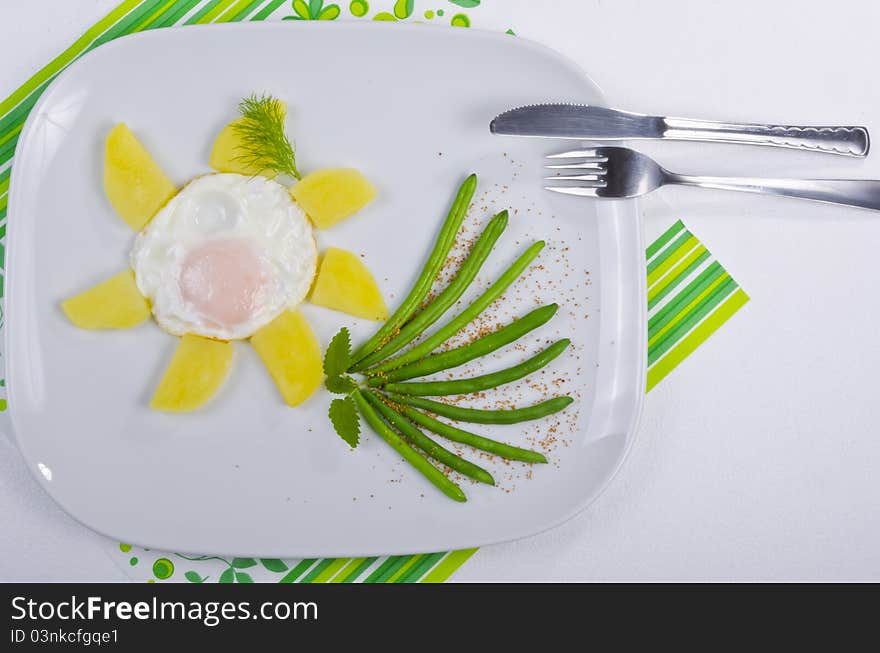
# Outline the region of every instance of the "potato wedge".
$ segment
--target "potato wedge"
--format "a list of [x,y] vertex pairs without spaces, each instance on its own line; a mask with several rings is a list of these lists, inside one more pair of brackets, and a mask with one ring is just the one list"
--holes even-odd
[[309,324],[300,311],[286,311],[270,323],[260,329],[251,337],[250,342],[266,366],[287,405],[296,406],[306,400],[320,387],[323,377],[323,368],[320,346]]
[[71,322],[82,329],[96,330],[107,329],[124,329],[136,326],[150,317],[150,308],[148,300],[142,296],[136,285],[133,270],[127,269],[89,289],[62,302],[60,307]]
[[290,191],[291,195],[318,228],[327,228],[349,217],[373,200],[377,193],[376,189],[358,170],[349,168],[327,168],[310,173],[292,187]]
[[106,140],[104,172],[104,188],[109,201],[120,217],[136,231],[140,231],[158,211],[177,191],[176,187],[155,162],[141,143],[124,123],[120,123],[111,130]]
[[312,303],[368,320],[380,321],[388,318],[388,310],[374,277],[357,255],[343,249],[329,247],[322,257],[310,298]]
[[240,159],[243,153],[240,144],[240,138],[236,132],[235,125],[242,119],[237,119],[224,127],[218,135],[213,145],[209,160],[210,166],[221,173],[234,173],[249,176],[260,175],[271,179],[277,176],[273,170],[261,170],[245,164]]
[[167,412],[190,412],[203,406],[217,391],[223,383],[231,365],[233,354],[233,346],[232,342],[215,340],[187,334],[182,337],[150,403],[150,407],[156,410]]

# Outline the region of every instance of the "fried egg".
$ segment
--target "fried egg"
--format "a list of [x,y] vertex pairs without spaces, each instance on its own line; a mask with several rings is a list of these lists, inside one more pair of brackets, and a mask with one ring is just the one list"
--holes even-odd
[[193,180],[163,207],[137,237],[130,258],[138,289],[149,299],[155,319],[163,329],[174,335],[193,334],[226,340],[247,338],[287,309],[296,307],[307,295],[316,272],[317,251],[310,221],[281,184],[259,176],[250,177],[236,174],[211,174]]

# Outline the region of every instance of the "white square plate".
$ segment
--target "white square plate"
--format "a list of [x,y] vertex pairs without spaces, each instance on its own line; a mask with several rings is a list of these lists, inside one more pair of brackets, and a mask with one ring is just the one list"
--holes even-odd
[[[175,551],[290,557],[413,553],[475,546],[532,534],[565,520],[597,496],[621,463],[632,439],[644,390],[645,320],[644,255],[637,209],[633,202],[594,202],[542,192],[542,156],[563,146],[548,141],[491,136],[487,124],[500,110],[535,101],[604,102],[599,90],[579,69],[551,51],[513,36],[424,26],[303,22],[156,30],[105,45],[69,67],[45,93],[24,127],[12,174],[7,326],[9,413],[17,443],[41,484],[71,515],[96,530],[134,544]],[[552,338],[570,336],[574,348],[552,364],[540,382],[560,381],[554,392],[572,394],[578,401],[557,417],[519,425],[472,429],[525,447],[544,442],[552,464],[531,467],[470,456],[496,475],[500,488],[464,483],[468,504],[452,503],[409,468],[376,435],[367,434],[358,450],[350,451],[333,432],[326,417],[330,395],[323,390],[297,409],[286,408],[255,354],[241,342],[229,381],[207,409],[184,416],[149,411],[146,403],[176,344],[152,322],[125,332],[90,332],[75,329],[59,311],[59,301],[125,267],[134,235],[114,214],[101,189],[103,141],[113,123],[126,121],[176,183],[209,171],[207,160],[213,137],[234,115],[238,99],[253,92],[270,92],[286,101],[301,170],[340,165],[357,167],[380,188],[380,198],[353,219],[318,234],[320,248],[333,245],[362,253],[393,307],[417,274],[459,182],[473,170],[481,180],[468,222],[472,230],[493,212],[510,207],[510,226],[466,299],[473,297],[534,238],[549,242],[536,267],[497,304],[496,320],[506,321],[542,303],[560,302],[560,313],[525,343],[531,350]],[[361,340],[375,326],[308,304],[303,308],[323,345],[344,324]],[[522,404],[539,398],[533,383],[503,389]],[[495,370],[524,356],[511,346],[486,363]]]

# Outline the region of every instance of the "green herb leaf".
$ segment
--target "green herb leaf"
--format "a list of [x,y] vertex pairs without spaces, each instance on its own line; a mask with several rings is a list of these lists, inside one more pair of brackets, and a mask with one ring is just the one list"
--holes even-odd
[[448,0],[453,4],[465,8],[474,8],[480,6],[480,0]]
[[194,571],[187,571],[184,575],[187,580],[192,583],[202,583],[208,578],[206,577],[204,578]]
[[255,566],[257,564],[255,560],[251,558],[234,558],[232,561],[232,566],[239,569],[243,569]]
[[353,399],[350,396],[343,399],[335,399],[331,402],[329,410],[329,417],[337,434],[352,448],[356,448],[359,442],[360,426],[359,416]]
[[249,574],[242,572],[235,572],[235,578],[238,583],[247,583],[251,584],[255,582]]
[[347,394],[349,393],[358,387],[357,383],[350,377],[346,375],[337,376],[327,377],[325,380],[325,386],[328,391],[337,394]]
[[289,175],[297,179],[302,179],[296,165],[295,150],[285,133],[284,126],[286,111],[280,100],[268,95],[259,96],[253,95],[241,101],[238,108],[242,118],[235,123],[233,129],[240,139],[240,147],[243,153],[236,157],[237,161],[256,170],[271,170],[277,173]]
[[260,559],[261,564],[268,570],[276,573],[285,571],[289,568],[284,562],[278,559]]
[[323,364],[323,371],[328,378],[333,377],[337,377],[345,373],[351,365],[351,343],[350,334],[347,328],[343,327],[331,340],[325,352]]
[[234,570],[230,567],[223,572],[220,576],[218,582],[221,583],[234,583]]

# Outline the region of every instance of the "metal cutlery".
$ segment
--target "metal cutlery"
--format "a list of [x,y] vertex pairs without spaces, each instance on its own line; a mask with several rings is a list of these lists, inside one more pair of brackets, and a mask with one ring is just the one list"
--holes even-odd
[[670,172],[642,153],[624,147],[599,147],[591,149],[581,149],[550,155],[550,159],[565,161],[544,166],[549,169],[574,173],[544,178],[564,185],[545,186],[547,190],[577,196],[601,198],[631,198],[647,194],[664,185],[675,184],[717,189],[770,194],[880,210],[880,180],[825,179],[781,179],[746,177],[720,177],[684,175]]
[[507,111],[494,118],[490,124],[490,131],[494,134],[599,140],[664,139],[736,143],[783,147],[857,157],[865,157],[871,145],[867,128],[859,126],[796,126],[757,124],[742,124],[645,115],[590,105],[557,103],[524,106]]

